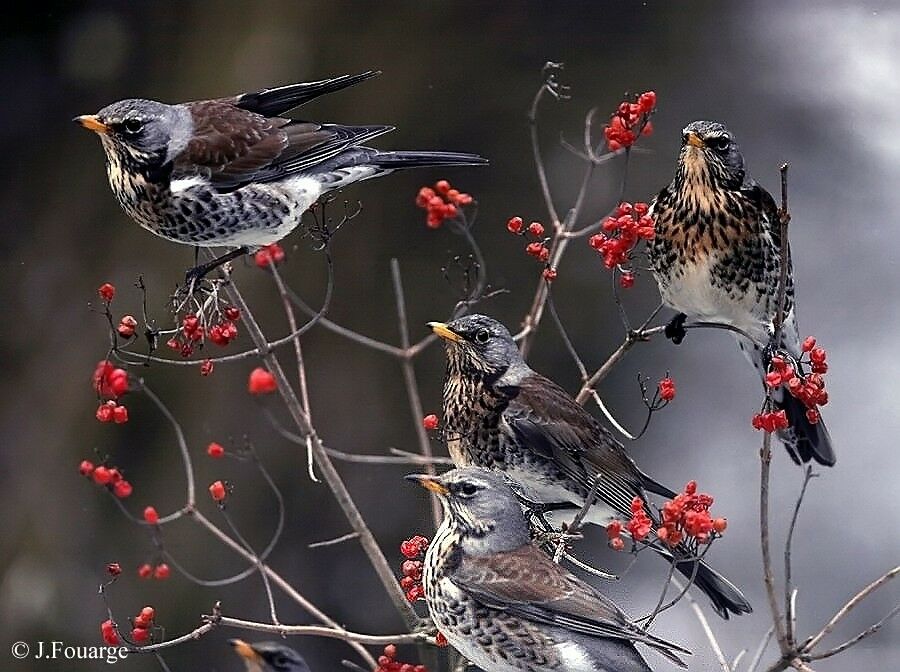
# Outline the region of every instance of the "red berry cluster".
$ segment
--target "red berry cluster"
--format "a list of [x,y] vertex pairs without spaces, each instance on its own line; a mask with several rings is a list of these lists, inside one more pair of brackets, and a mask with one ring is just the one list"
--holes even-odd
[[148,563],[144,563],[138,567],[137,573],[140,579],[150,579],[151,577],[157,580],[165,580],[169,578],[170,574],[170,567],[165,563],[159,563],[154,566]]
[[255,395],[259,395],[272,393],[277,390],[277,383],[273,374],[262,367],[256,367],[250,374],[248,380],[248,393]]
[[150,606],[145,606],[132,620],[132,626],[131,639],[136,644],[144,644],[151,640],[151,630],[154,626],[155,612],[154,608]]
[[424,417],[422,422],[424,428],[429,431],[436,430],[439,426],[439,417],[435,414],[429,414]]
[[397,647],[392,644],[385,646],[383,653],[377,660],[378,665],[373,672],[428,672],[425,665],[414,665],[410,663],[402,663],[396,660],[397,652]]
[[684,540],[695,541],[699,544],[709,543],[715,536],[725,531],[728,521],[724,518],[713,518],[708,514],[714,498],[705,493],[698,493],[696,481],[690,481],[685,486],[683,492],[664,504],[661,512],[662,524],[657,530],[657,537],[671,546],[675,546]]
[[402,542],[400,546],[401,553],[406,559],[401,566],[402,577],[400,581],[401,586],[405,592],[407,598],[411,603],[424,598],[424,589],[422,583],[423,559],[429,544],[429,540],[423,536],[417,535]]
[[558,271],[549,265],[550,251],[547,245],[548,239],[545,235],[545,228],[541,223],[536,221],[531,223],[526,227],[521,217],[515,216],[507,221],[507,230],[514,235],[524,236],[529,235],[537,239],[527,244],[525,249],[526,253],[545,265],[542,276],[547,282],[553,282],[558,276]]
[[108,423],[113,422],[117,424],[125,424],[128,420],[128,411],[126,407],[113,400],[108,400],[100,405],[95,412],[95,416],[100,423]]
[[[186,314],[182,317],[181,324],[175,335],[166,342],[167,347],[178,352],[184,357],[188,357],[193,354],[195,347],[202,346],[206,339],[221,347],[229,345],[239,334],[235,323],[241,319],[240,309],[235,306],[226,306],[220,311],[217,306],[212,317],[208,321],[203,314],[199,316],[193,313]],[[212,371],[212,361],[206,360],[201,367],[201,375],[209,375]],[[207,324],[214,319],[217,320],[212,324]]]
[[114,467],[109,467],[104,464],[95,466],[90,460],[83,460],[79,466],[79,473],[83,476],[92,480],[98,485],[105,487],[117,497],[121,499],[129,497],[133,491],[133,487],[123,476],[120,470]]
[[[828,403],[828,393],[825,388],[824,375],[828,369],[826,350],[816,345],[816,338],[809,336],[801,344],[801,357],[795,361],[787,355],[776,355],[771,358],[769,370],[765,378],[766,385],[771,388],[785,387],[790,394],[801,401],[806,408],[806,418],[812,425],[820,421],[819,407]],[[785,410],[769,411],[755,414],[752,420],[752,426],[757,429],[762,429],[770,433],[790,426]],[[808,367],[810,374],[803,371]]]
[[596,234],[589,239],[590,246],[603,256],[605,266],[609,269],[619,268],[623,273],[620,279],[620,285],[624,288],[631,288],[634,283],[634,274],[629,270],[621,268],[633,258],[633,252],[640,240],[652,240],[655,235],[654,220],[648,213],[649,205],[641,202],[633,203],[623,202],[614,211],[612,215],[603,220],[601,227],[605,233]]
[[676,394],[676,389],[674,380],[668,376],[659,381],[658,386],[658,394],[663,401],[668,402],[674,399]]
[[458,191],[446,180],[440,180],[434,184],[434,188],[423,187],[418,191],[415,202],[418,207],[426,210],[426,225],[433,230],[439,228],[445,220],[453,220],[459,216],[461,208],[475,202],[470,194]]
[[610,151],[631,147],[641,135],[650,135],[653,130],[652,124],[649,119],[656,107],[656,94],[652,91],[648,91],[635,97],[635,102],[623,101],[611,116],[609,124],[604,127],[604,134]]
[[[661,523],[656,529],[657,538],[673,547],[686,541],[693,546],[711,542],[716,535],[720,535],[727,528],[727,520],[723,518],[712,518],[709,513],[714,498],[705,493],[698,493],[696,481],[690,481],[685,486],[683,491],[665,503],[660,511]],[[616,519],[607,525],[607,535],[614,550],[624,549],[624,541],[621,536],[624,527],[634,541],[641,541],[647,537],[653,529],[654,523],[646,511],[643,500],[636,496],[631,503],[631,518],[624,524]]]
[[285,253],[282,247],[278,243],[273,243],[260,248],[254,255],[254,262],[258,268],[267,268],[271,265],[276,265],[285,260]]

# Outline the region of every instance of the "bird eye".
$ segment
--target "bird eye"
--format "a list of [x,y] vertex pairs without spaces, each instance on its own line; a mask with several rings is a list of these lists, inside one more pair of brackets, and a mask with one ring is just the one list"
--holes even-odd
[[126,134],[133,135],[139,133],[143,127],[143,123],[137,119],[131,118],[125,120],[122,125],[123,128]]
[[467,497],[471,497],[475,495],[477,491],[477,488],[474,484],[467,482],[461,484],[459,491],[461,495]]
[[722,151],[727,149],[730,144],[730,139],[725,136],[719,136],[710,140],[710,144],[712,148],[718,151]]
[[486,329],[479,329],[475,335],[475,339],[477,342],[482,344],[487,343],[490,338],[490,332]]

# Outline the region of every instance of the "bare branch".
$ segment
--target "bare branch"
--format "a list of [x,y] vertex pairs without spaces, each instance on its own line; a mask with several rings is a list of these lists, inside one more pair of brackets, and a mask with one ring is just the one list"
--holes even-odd
[[900,612],[900,605],[896,605],[886,616],[868,628],[849,640],[828,651],[817,654],[811,654],[808,656],[809,660],[817,660],[827,658],[837,654],[851,647],[876,632],[886,623]]
[[701,607],[677,577],[670,576],[670,581],[683,593],[684,597],[701,626],[713,651],[717,661],[723,672],[733,672],[736,668],[741,654],[736,658],[733,665],[729,665],[718,641]]
[[786,616],[786,635],[789,642],[795,642],[795,627],[796,615],[794,607],[796,595],[792,585],[792,566],[791,557],[793,536],[800,510],[809,482],[815,475],[812,470],[812,466],[807,466],[800,492],[796,501],[785,544],[784,555],[785,577],[784,595]]

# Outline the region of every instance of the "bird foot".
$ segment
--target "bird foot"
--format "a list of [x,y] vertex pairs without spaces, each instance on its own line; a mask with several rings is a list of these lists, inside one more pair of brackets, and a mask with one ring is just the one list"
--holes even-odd
[[185,286],[187,287],[189,294],[193,294],[203,279],[211,272],[217,268],[249,252],[247,247],[242,246],[231,251],[206,263],[198,265],[188,270],[185,275]]
[[665,337],[669,339],[676,345],[680,345],[686,336],[686,330],[684,325],[688,315],[681,313],[676,314],[665,327],[664,332]]

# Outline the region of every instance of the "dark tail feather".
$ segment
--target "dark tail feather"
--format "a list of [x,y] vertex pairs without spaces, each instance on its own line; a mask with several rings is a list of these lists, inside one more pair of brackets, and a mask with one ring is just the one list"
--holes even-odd
[[821,417],[816,424],[810,423],[806,416],[807,409],[802,402],[784,391],[782,400],[776,402],[776,408],[784,410],[790,424],[790,428],[778,434],[787,449],[791,457],[797,464],[806,463],[813,460],[825,466],[834,466],[836,458],[829,433]]
[[399,151],[395,152],[378,152],[370,157],[370,164],[386,170],[435,166],[466,165],[483,165],[488,163],[487,159],[478,155],[465,153],[447,152],[434,152]]
[[[676,569],[709,597],[716,612],[724,619],[729,619],[731,614],[739,615],[752,612],[752,607],[739,589],[727,579],[704,562],[692,560],[685,560],[676,562]],[[653,550],[671,562],[673,556],[669,550],[654,546]]]
[[354,75],[344,75],[333,78],[311,82],[304,82],[243,94],[237,98],[236,105],[246,110],[267,116],[277,115],[309,102],[317,97],[349,87],[373,77],[380,75],[382,71],[368,71]]

